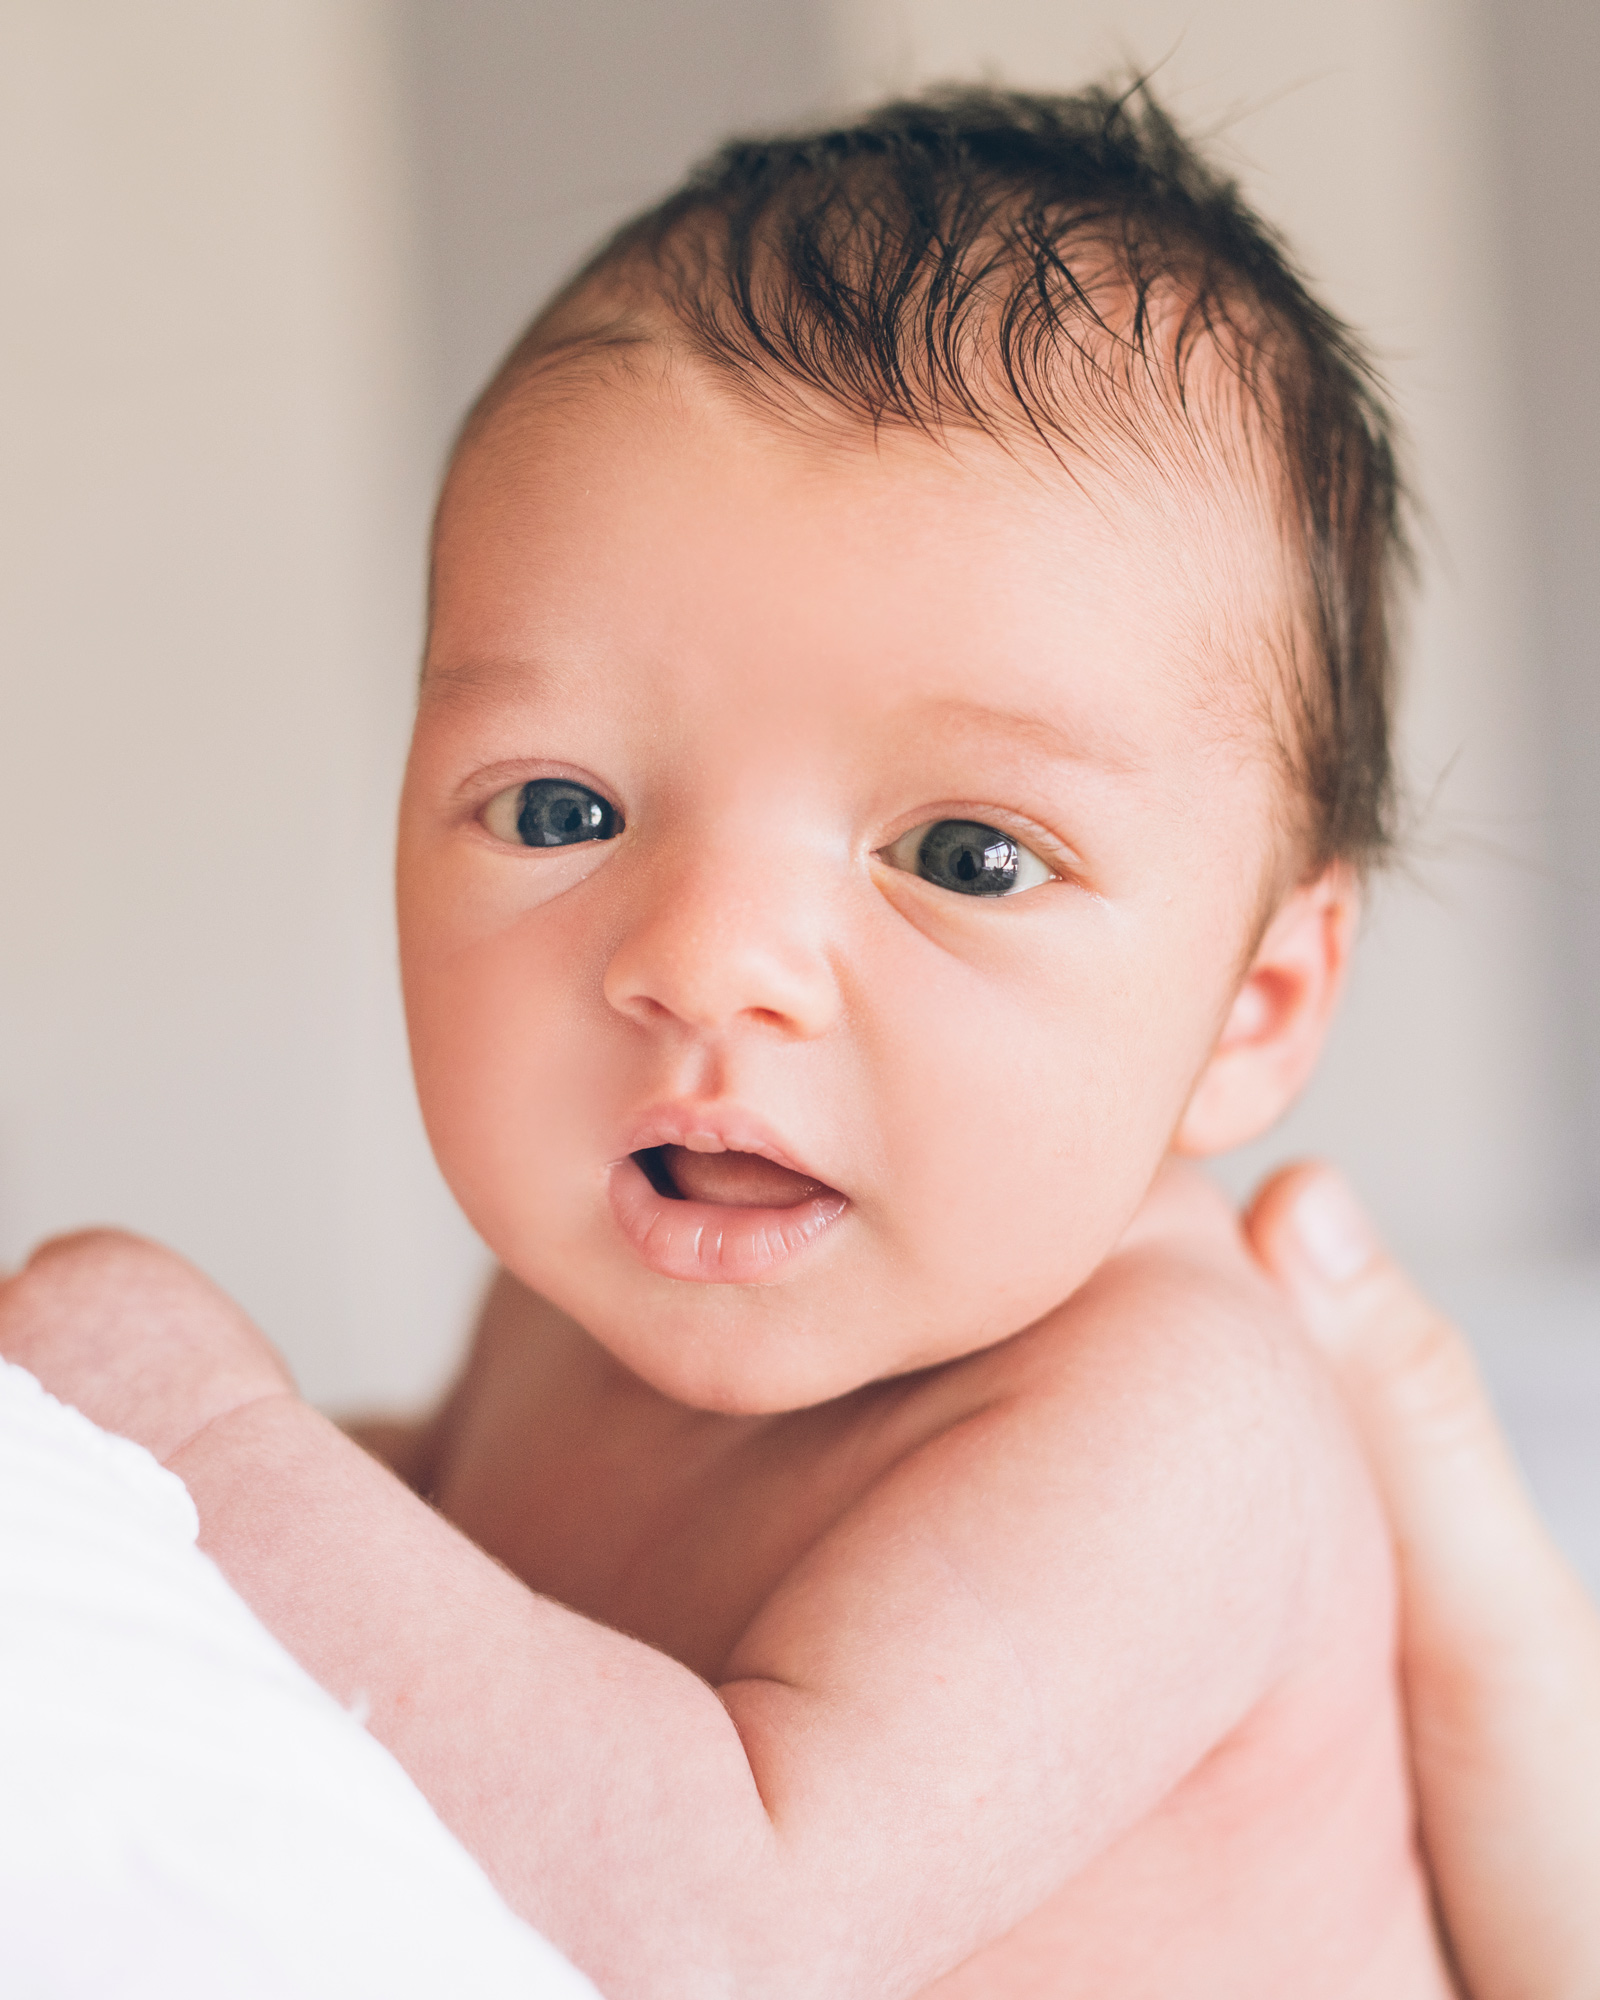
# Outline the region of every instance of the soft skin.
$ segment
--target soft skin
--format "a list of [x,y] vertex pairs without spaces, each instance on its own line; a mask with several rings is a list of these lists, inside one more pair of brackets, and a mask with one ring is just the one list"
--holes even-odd
[[[290,1394],[259,1336],[166,1254],[112,1239],[46,1256],[7,1296],[0,1343],[103,1423],[154,1439],[197,1497],[206,1547],[325,1685],[371,1703],[372,1725],[521,1908],[619,2000],[939,1995],[945,2000],[1438,2000],[1445,1993],[1415,1862],[1394,1688],[1393,1569],[1373,1491],[1333,1394],[1213,1191],[1171,1155],[1239,1140],[1275,1116],[1313,1064],[1343,970],[1355,899],[1343,873],[1298,880],[1278,747],[1263,719],[1278,548],[1247,496],[1131,473],[1087,486],[984,444],[789,429],[657,348],[618,364],[564,366],[535,381],[456,467],[440,520],[432,643],[402,817],[403,969],[420,1091],[440,1163],[504,1267],[467,1370],[437,1420],[406,1443],[406,1470],[437,1511]],[[1002,828],[1043,865],[1017,895],[974,900],[898,866],[910,830],[948,816]],[[616,837],[535,851],[507,838],[506,796],[544,776],[587,786]],[[667,1147],[666,1196],[630,1155]]]
[[[438,1159],[469,1217],[509,1270],[566,1310],[640,1378],[691,1406],[750,1412],[799,1407],[973,1350],[1032,1323],[1100,1264],[1152,1181],[1230,1017],[1258,1060],[1198,1095],[1204,1151],[1270,1122],[1310,1068],[1342,959],[1349,887],[1326,881],[1289,899],[1282,950],[1239,996],[1263,901],[1282,871],[1281,772],[1251,699],[1277,551],[1235,494],[1185,497],[1161,482],[1081,491],[1050,465],[1019,464],[992,446],[837,433],[825,443],[758,420],[704,377],[651,351],[628,367],[536,385],[454,472],[440,515],[431,642],[402,814],[400,904],[403,973],[419,1094]],[[848,1198],[843,1214],[756,1283],[688,1283],[647,1267],[624,1237],[607,1194],[661,1111],[740,1150],[768,1148]],[[948,815],[992,823],[1033,849],[1057,878],[1003,900],[964,899],[884,861],[905,831]],[[537,852],[492,835],[482,813],[505,788],[542,776],[577,779],[620,809],[626,829],[612,841]]]

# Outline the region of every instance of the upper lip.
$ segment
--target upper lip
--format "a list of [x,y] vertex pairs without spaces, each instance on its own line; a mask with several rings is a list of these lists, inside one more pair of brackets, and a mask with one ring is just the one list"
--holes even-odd
[[641,1115],[631,1128],[624,1150],[628,1155],[658,1147],[679,1146],[692,1151],[736,1151],[761,1156],[802,1177],[826,1186],[831,1184],[784,1145],[763,1120],[740,1106],[679,1101],[653,1107]]

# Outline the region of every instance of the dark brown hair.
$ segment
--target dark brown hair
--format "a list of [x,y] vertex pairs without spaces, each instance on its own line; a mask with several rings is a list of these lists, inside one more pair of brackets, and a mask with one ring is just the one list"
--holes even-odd
[[697,352],[798,414],[820,403],[870,423],[1030,434],[1058,455],[1114,448],[1155,458],[1162,430],[1234,461],[1265,459],[1300,582],[1284,647],[1282,745],[1300,801],[1301,862],[1310,871],[1337,857],[1366,867],[1391,844],[1394,785],[1390,742],[1396,585],[1407,564],[1393,422],[1373,368],[1348,329],[1313,297],[1284,245],[1139,83],[1120,93],[1094,87],[1066,97],[954,89],[884,106],[845,126],[727,143],[660,204],[622,227],[527,331],[467,420],[471,436],[546,351],[591,339],[573,310],[601,289],[634,294],[667,311]]

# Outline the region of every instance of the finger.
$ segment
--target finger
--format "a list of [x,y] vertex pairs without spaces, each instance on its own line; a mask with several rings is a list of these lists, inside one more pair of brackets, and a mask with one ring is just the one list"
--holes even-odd
[[1255,1254],[1291,1295],[1307,1329],[1331,1363],[1356,1422],[1388,1507],[1403,1561],[1425,1547],[1427,1563],[1417,1580],[1433,1616],[1478,1629],[1479,1644],[1503,1636],[1505,1591],[1517,1598],[1548,1590],[1564,1568],[1528,1496],[1467,1343],[1382,1248],[1366,1216],[1343,1180],[1327,1166],[1306,1165],[1288,1168],[1263,1186],[1244,1221]]
[[1401,1581],[1401,1654],[1423,1833],[1448,1931],[1473,2000],[1600,1994],[1600,1899],[1593,1894],[1600,1854],[1600,1618],[1549,1538],[1521,1481],[1466,1342],[1384,1251],[1349,1188],[1326,1166],[1299,1166],[1279,1174],[1260,1191],[1243,1224],[1257,1257],[1287,1290],[1334,1370],[1369,1455],[1395,1534]]

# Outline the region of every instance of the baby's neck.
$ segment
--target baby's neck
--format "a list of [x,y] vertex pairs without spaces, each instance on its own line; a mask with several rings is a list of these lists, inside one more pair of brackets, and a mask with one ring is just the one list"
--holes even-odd
[[971,1407],[977,1389],[963,1383],[964,1363],[864,1387],[824,1405],[755,1417],[687,1408],[635,1377],[569,1317],[504,1275],[494,1289],[468,1369],[439,1419],[430,1495],[445,1515],[532,1587],[586,1614],[638,1635],[712,1678],[759,1605],[806,1550],[889,1465]]

